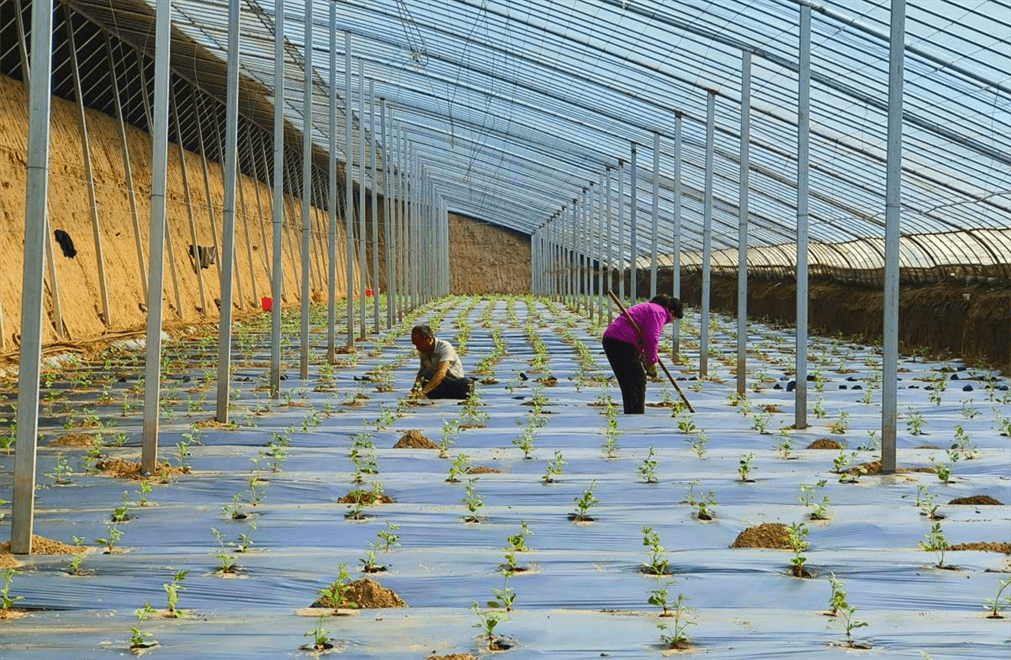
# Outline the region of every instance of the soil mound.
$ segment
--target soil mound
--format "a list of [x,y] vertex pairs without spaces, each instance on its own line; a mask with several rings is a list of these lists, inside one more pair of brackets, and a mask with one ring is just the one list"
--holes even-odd
[[394,499],[384,494],[380,494],[377,498],[372,491],[361,489],[357,489],[348,492],[347,495],[338,498],[338,503],[347,504],[351,504],[360,503],[364,504],[385,503],[394,503]]
[[1003,505],[1001,502],[989,496],[983,495],[974,495],[976,496],[963,497],[952,499],[948,504],[955,505],[995,505],[999,506]]
[[[862,464],[849,469],[848,473],[853,475],[862,474],[880,474],[882,465],[880,460]],[[909,468],[901,467],[896,467],[896,473],[928,473],[933,474],[937,472],[933,467],[913,467]]]
[[766,523],[749,528],[741,532],[730,547],[735,548],[789,549],[786,540],[789,535],[788,527],[781,523]]
[[95,436],[90,434],[76,433],[68,433],[59,438],[48,443],[49,448],[50,447],[90,448],[94,443]]
[[357,604],[360,609],[393,608],[404,608],[409,606],[395,591],[386,588],[377,582],[367,578],[364,578],[348,584],[348,598]]
[[816,440],[807,446],[807,449],[819,449],[838,450],[843,448],[841,444],[835,440],[827,438],[822,438]]
[[484,474],[501,473],[501,470],[495,468],[484,466],[473,466],[468,468],[467,474]]
[[477,657],[470,654],[454,654],[450,655],[429,656],[426,660],[480,660]]
[[[36,535],[32,535],[32,553],[36,555],[52,556],[59,555],[73,555],[81,550],[75,546]],[[21,565],[16,560],[11,552],[11,543],[8,541],[0,545],[0,569],[16,568]]]
[[394,446],[394,448],[410,448],[433,449],[439,449],[438,445],[418,430],[412,429],[405,432]]
[[[96,466],[104,474],[111,477],[138,480],[142,480],[146,479],[142,472],[140,463],[117,458],[102,460]],[[156,467],[155,476],[162,478],[166,478],[170,476],[184,474],[182,470],[162,464]]]
[[964,543],[952,545],[950,551],[979,551],[996,552],[1011,555],[1011,542],[974,542],[972,543]]

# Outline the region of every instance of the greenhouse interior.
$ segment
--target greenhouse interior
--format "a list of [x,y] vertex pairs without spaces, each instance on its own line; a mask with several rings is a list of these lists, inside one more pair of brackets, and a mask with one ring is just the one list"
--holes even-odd
[[1011,639],[1011,4],[997,0],[0,0],[0,659],[333,657],[444,660],[490,658],[878,658],[1008,660]]

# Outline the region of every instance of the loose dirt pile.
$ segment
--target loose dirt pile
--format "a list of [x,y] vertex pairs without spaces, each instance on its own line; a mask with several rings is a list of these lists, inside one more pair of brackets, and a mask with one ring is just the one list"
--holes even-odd
[[349,504],[361,503],[363,504],[386,503],[394,503],[394,499],[384,494],[377,496],[372,491],[361,489],[357,489],[348,492],[345,496],[338,498],[338,503]]
[[438,445],[428,438],[420,430],[412,429],[405,432],[394,446],[394,448],[410,448],[433,449],[439,449]]
[[[75,546],[36,535],[32,535],[32,553],[35,555],[52,556],[63,555],[71,555],[81,551]],[[0,569],[17,568],[20,564],[16,560],[11,552],[11,543],[8,541],[0,545]]]
[[989,496],[983,495],[976,495],[974,496],[962,497],[953,499],[948,503],[951,505],[995,505],[999,506],[1003,505],[1001,502]]
[[[348,600],[355,603],[359,609],[400,608],[410,607],[397,593],[384,587],[377,582],[367,578],[363,578],[347,585],[348,589],[346,596]],[[333,606],[329,598],[324,596],[313,603],[312,608],[329,608]]]
[[964,543],[952,545],[949,551],[979,551],[996,552],[1011,555],[1011,542],[975,542],[971,543]]
[[426,660],[480,660],[477,657],[470,654],[454,654],[450,655],[429,656]]
[[842,449],[842,444],[835,440],[826,438],[822,438],[816,440],[807,446],[807,449],[824,449],[835,450]]
[[789,549],[786,539],[789,535],[789,531],[786,525],[779,523],[766,523],[749,528],[741,532],[730,547],[737,548]]
[[467,474],[487,474],[500,473],[501,470],[485,466],[473,466],[468,468]]
[[90,448],[94,443],[95,436],[90,434],[74,433],[68,433],[59,438],[48,443],[48,447],[61,447],[84,448]]
[[[862,474],[880,474],[882,465],[880,460],[862,464],[851,468],[848,472],[853,475]],[[937,472],[933,467],[914,467],[910,468],[900,467],[896,467],[896,473],[928,473],[933,474]]]
[[[117,458],[112,458],[100,462],[95,466],[106,476],[116,478],[120,478],[138,480],[144,480],[148,478],[143,475],[140,463]],[[182,470],[162,464],[157,466],[155,470],[154,476],[161,478],[166,478],[170,476],[184,474]]]

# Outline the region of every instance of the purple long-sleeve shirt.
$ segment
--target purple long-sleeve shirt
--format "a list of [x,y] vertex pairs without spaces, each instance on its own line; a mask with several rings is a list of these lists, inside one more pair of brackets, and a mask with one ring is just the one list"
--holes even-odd
[[670,312],[661,305],[650,303],[641,303],[626,310],[642,331],[642,342],[640,342],[638,334],[633,326],[623,314],[619,314],[604,332],[603,336],[616,339],[639,346],[641,354],[647,358],[652,365],[658,361],[658,344],[663,331],[663,326],[672,321]]

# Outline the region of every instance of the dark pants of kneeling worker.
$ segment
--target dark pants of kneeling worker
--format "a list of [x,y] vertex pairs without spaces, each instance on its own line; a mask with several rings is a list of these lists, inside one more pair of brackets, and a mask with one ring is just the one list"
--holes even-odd
[[602,342],[605,353],[618,382],[621,391],[625,414],[644,414],[645,397],[647,377],[642,365],[639,348],[632,344],[615,338],[605,337]]
[[[453,399],[462,400],[468,397],[473,384],[469,377],[465,377],[461,379],[451,379],[447,376],[432,390],[427,395],[427,399]],[[423,382],[430,380],[431,374],[423,374]]]

